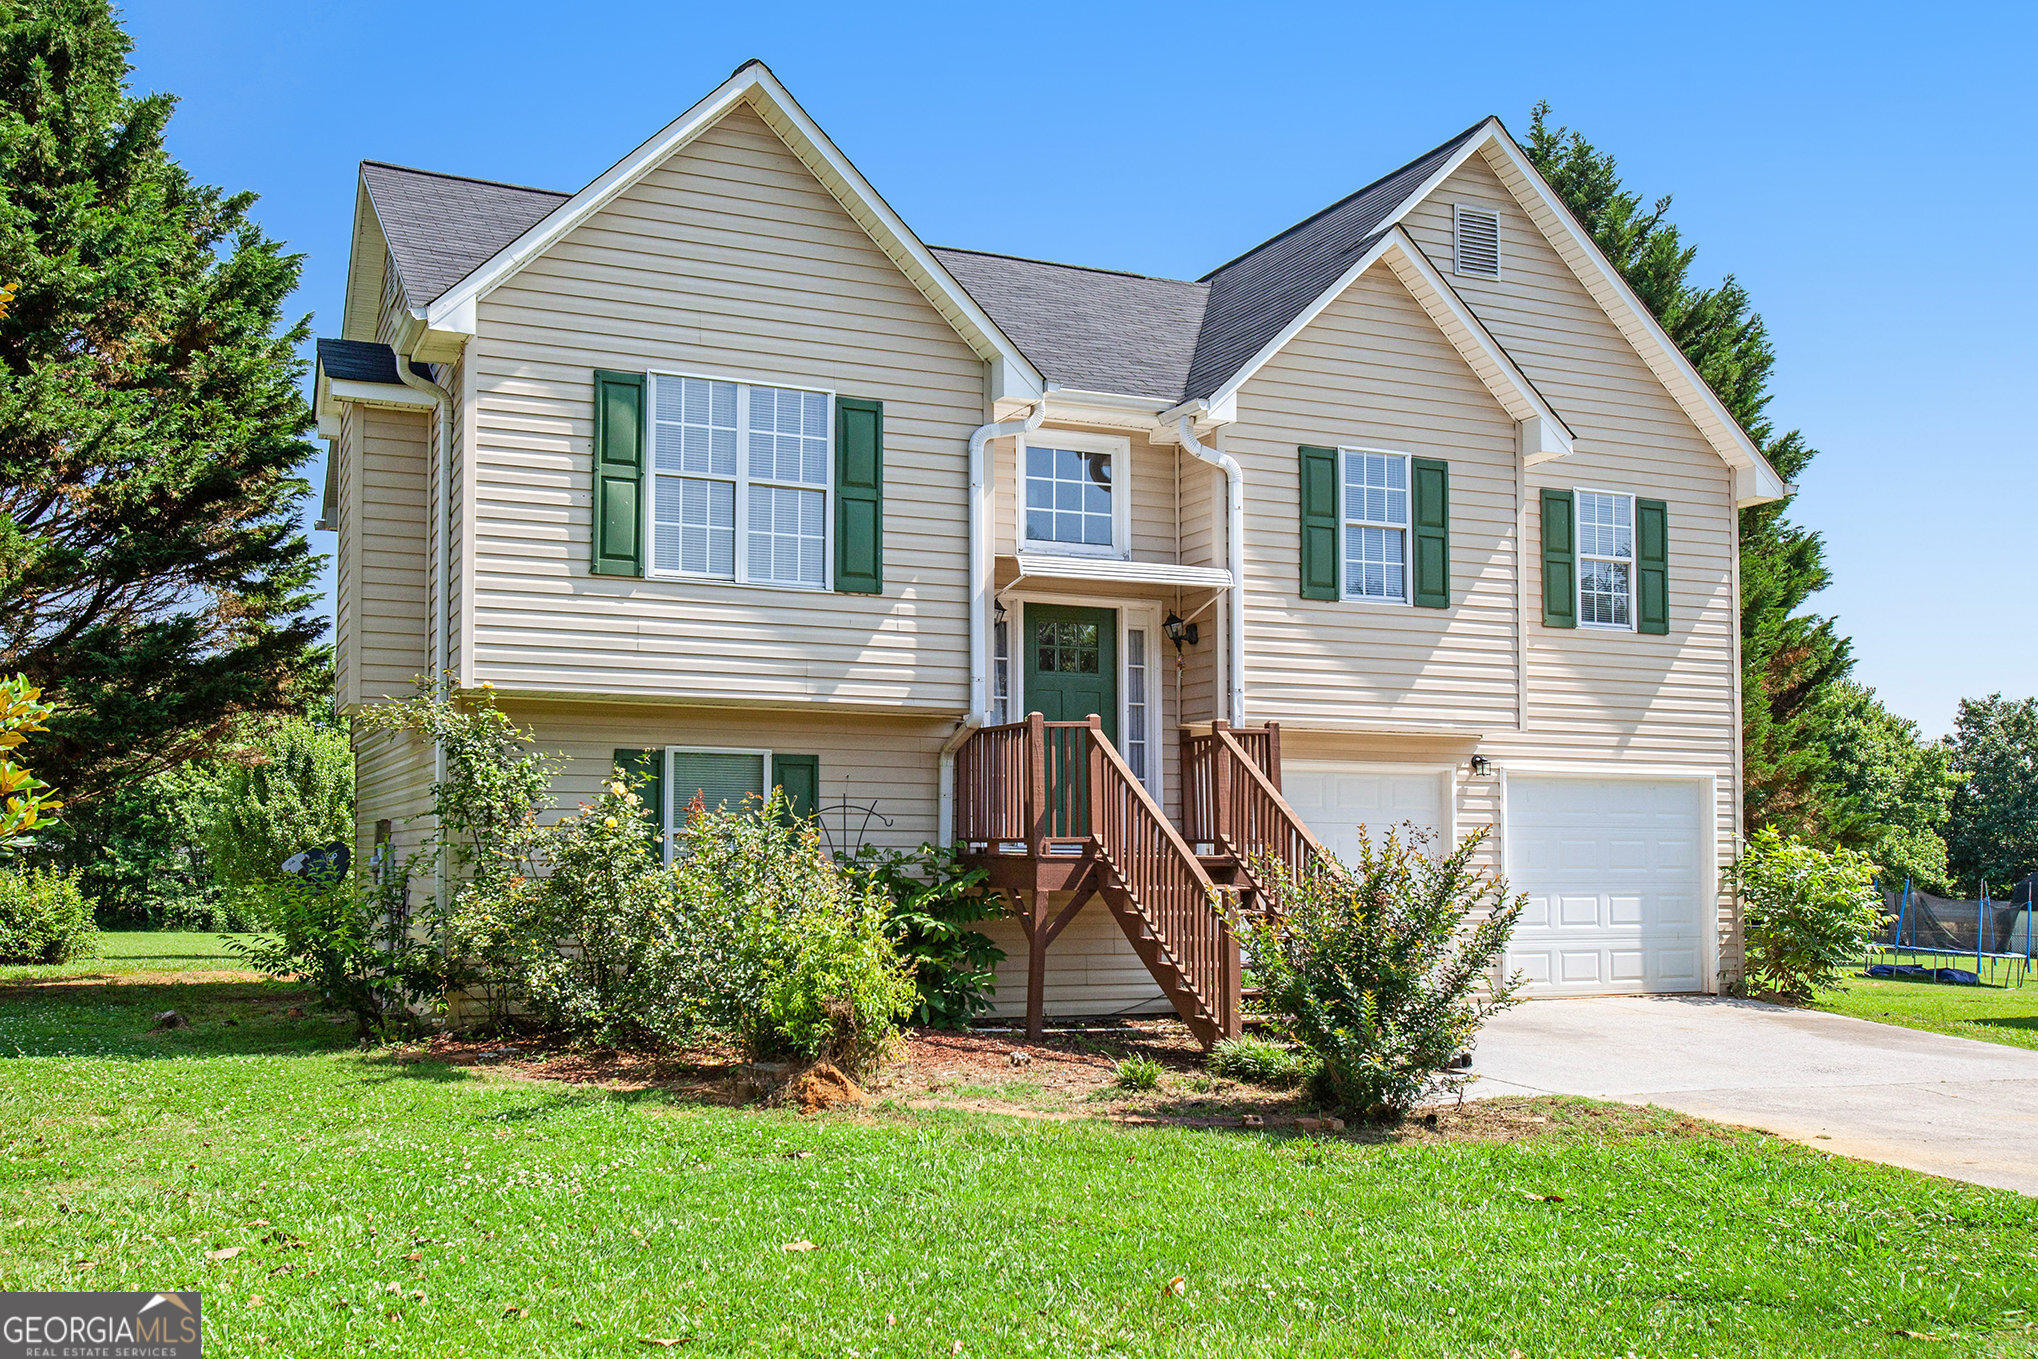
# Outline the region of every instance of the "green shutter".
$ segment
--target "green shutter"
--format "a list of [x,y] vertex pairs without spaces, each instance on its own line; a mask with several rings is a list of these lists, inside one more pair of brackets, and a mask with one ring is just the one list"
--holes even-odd
[[1446,608],[1450,603],[1449,488],[1447,461],[1414,457],[1412,464],[1413,587],[1412,602],[1421,607]]
[[645,451],[646,375],[597,370],[594,375],[593,505],[591,571],[597,574],[639,576],[643,574],[643,501],[646,464]]
[[1669,614],[1667,572],[1667,507],[1664,501],[1637,499],[1636,504],[1636,524],[1638,631],[1647,634],[1668,634]]
[[839,592],[882,594],[883,588],[883,402],[840,396],[836,400],[835,556],[834,589]]
[[1335,449],[1300,446],[1300,590],[1303,599],[1334,600],[1339,598],[1338,456]]
[[654,825],[657,838],[654,842],[661,845],[667,828],[663,784],[664,753],[662,749],[615,749],[614,764],[637,793],[644,804]]
[[787,800],[787,810],[794,819],[804,820],[814,817],[819,804],[819,790],[818,755],[772,754],[772,776],[775,786],[783,789]]
[[1546,627],[1575,629],[1577,622],[1577,564],[1575,530],[1575,500],[1572,491],[1544,489],[1541,493],[1543,591],[1543,622]]
[[675,750],[670,754],[673,783],[672,805],[681,816],[697,796],[707,811],[723,810],[740,813],[751,809],[749,800],[764,792],[764,758],[763,754]]

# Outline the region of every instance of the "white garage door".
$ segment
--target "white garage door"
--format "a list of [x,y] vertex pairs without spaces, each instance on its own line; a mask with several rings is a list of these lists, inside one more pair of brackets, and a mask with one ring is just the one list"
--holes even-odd
[[1363,822],[1376,842],[1405,821],[1447,835],[1449,822],[1445,802],[1448,770],[1384,770],[1361,763],[1294,760],[1282,760],[1282,794],[1317,838],[1344,862],[1356,862],[1360,826]]
[[1506,827],[1510,891],[1529,897],[1509,950],[1508,970],[1522,972],[1533,995],[1698,991],[1706,987],[1707,927],[1702,873],[1704,838],[1700,783],[1685,781],[1556,779],[1509,776]]

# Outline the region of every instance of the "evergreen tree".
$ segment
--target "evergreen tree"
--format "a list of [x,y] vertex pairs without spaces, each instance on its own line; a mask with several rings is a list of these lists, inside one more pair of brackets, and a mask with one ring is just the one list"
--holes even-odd
[[106,794],[210,749],[239,713],[301,708],[324,670],[312,589],[318,562],[298,525],[311,417],[298,388],[305,322],[286,323],[282,307],[299,280],[300,260],[266,237],[250,216],[254,196],[198,184],[166,154],[163,135],[175,101],[168,95],[129,96],[129,43],[104,0],[17,0],[0,9],[0,282],[14,289],[0,328],[0,670],[23,672],[60,705],[38,767],[75,815]]
[[[1789,498],[1743,510],[1740,516],[1745,787],[1744,830],[1770,823],[1830,844],[1852,809],[1834,801],[1835,782],[1828,771],[1834,709],[1827,699],[1852,668],[1851,642],[1837,632],[1834,620],[1800,610],[1829,581],[1820,534],[1788,521]],[[1641,196],[1622,187],[1614,156],[1599,151],[1576,131],[1550,125],[1547,102],[1535,107],[1525,152],[1786,482],[1796,481],[1816,454],[1798,431],[1777,432],[1765,412],[1775,354],[1764,324],[1743,287],[1730,274],[1716,287],[1700,287],[1689,278],[1696,251],[1667,219],[1670,196],[1645,207]]]

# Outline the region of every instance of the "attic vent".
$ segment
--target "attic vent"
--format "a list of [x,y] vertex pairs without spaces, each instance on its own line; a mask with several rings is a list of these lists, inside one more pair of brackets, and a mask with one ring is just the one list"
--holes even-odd
[[1499,251],[1497,214],[1492,211],[1460,205],[1454,205],[1454,247],[1455,271],[1458,275],[1494,279],[1499,277]]

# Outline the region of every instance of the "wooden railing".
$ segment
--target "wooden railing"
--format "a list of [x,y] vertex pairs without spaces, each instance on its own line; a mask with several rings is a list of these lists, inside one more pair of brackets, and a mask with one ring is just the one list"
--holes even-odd
[[1189,845],[1105,735],[1098,717],[1084,722],[1047,722],[1036,712],[1023,722],[981,728],[957,750],[955,767],[955,829],[959,841],[987,844],[989,854],[1024,854],[1035,859],[1094,851],[1109,871],[1105,887],[1140,918],[1178,984],[1194,996],[1203,1013],[1199,1021],[1217,1033],[1237,1032],[1239,979],[1237,946],[1219,903],[1219,892]]
[[1255,858],[1268,854],[1282,861],[1297,876],[1311,872],[1328,860],[1325,850],[1280,794],[1279,728],[1270,722],[1265,728],[1236,730],[1220,719],[1206,732],[1184,733],[1181,760],[1185,836],[1192,842],[1212,844],[1219,852],[1234,856],[1247,871]]
[[1235,1034],[1239,992],[1238,951],[1228,923],[1220,911],[1218,891],[1188,844],[1103,733],[1098,717],[1089,722],[1089,752],[1091,817],[1096,847],[1112,868],[1132,906],[1168,956],[1184,985],[1200,1000],[1209,1018],[1225,1032]]

